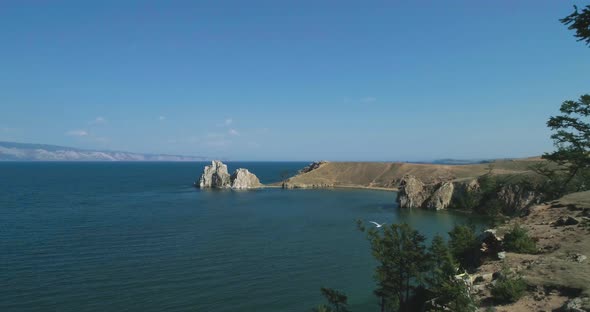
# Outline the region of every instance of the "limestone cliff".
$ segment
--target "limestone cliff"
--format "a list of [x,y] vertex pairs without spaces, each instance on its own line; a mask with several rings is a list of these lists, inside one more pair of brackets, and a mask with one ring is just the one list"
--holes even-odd
[[253,174],[246,169],[240,168],[235,171],[231,176],[231,189],[243,189],[256,188],[262,186],[262,185],[256,175]]
[[228,172],[227,166],[220,161],[214,160],[210,165],[205,167],[198,183],[194,184],[200,188],[221,188],[244,189],[257,188],[262,186],[257,176],[245,169],[241,168],[236,170],[231,176]]
[[203,173],[200,178],[198,183],[198,187],[203,188],[225,188],[231,186],[231,181],[230,176],[228,172],[227,166],[220,161],[214,160],[209,166],[205,166]]
[[401,179],[399,189],[398,197],[398,202],[402,208],[424,208],[438,210],[447,208],[451,202],[454,189],[454,184],[448,181],[439,183],[427,184],[423,182],[419,179],[412,175],[406,175]]
[[518,211],[526,207],[539,203],[540,199],[539,194],[532,190],[525,189],[519,185],[506,185],[500,189],[497,195],[500,201],[504,203],[505,206],[514,211]]
[[495,197],[502,206],[503,212],[508,214],[519,212],[532,205],[539,202],[540,198],[539,194],[532,189],[526,189],[518,184],[506,184],[498,186],[498,188],[483,196],[480,187],[478,178],[458,180],[451,180],[429,183],[425,183],[414,176],[410,175],[406,175],[400,180],[399,189],[397,200],[401,208],[422,208],[436,210],[445,209],[452,206],[453,207],[464,209],[471,209],[474,207],[465,207],[466,205],[475,206],[482,204],[481,201],[488,200]]
[[447,208],[450,204],[454,191],[454,184],[451,182],[444,182],[438,185],[436,189],[426,203],[426,208],[435,210],[439,210]]
[[397,198],[401,208],[407,208],[422,207],[427,198],[430,197],[431,191],[432,193],[431,187],[427,187],[423,182],[412,175],[407,175],[400,181],[398,197]]

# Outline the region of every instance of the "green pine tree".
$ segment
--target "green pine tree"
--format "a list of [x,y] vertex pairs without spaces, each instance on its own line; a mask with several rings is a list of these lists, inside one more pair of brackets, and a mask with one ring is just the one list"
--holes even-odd
[[328,301],[329,305],[321,304],[316,308],[312,310],[315,312],[349,312],[347,300],[348,300],[347,296],[343,293],[339,291],[329,288],[322,287],[321,292],[325,299]]
[[447,281],[453,278],[457,271],[457,267],[458,265],[454,259],[443,237],[437,234],[432,240],[431,245],[428,251],[431,263],[430,270],[430,275],[427,281],[431,291],[437,294],[441,292],[438,288]]
[[566,17],[559,20],[564,24],[569,26],[568,29],[576,31],[575,37],[577,37],[579,41],[584,41],[588,45],[590,45],[590,5],[588,5],[580,11],[578,10],[577,6],[574,6],[574,12]]
[[428,269],[428,259],[425,244],[425,237],[407,224],[395,224],[384,227],[382,232],[372,229],[367,233],[371,244],[373,255],[378,262],[375,276],[378,286],[374,293],[381,298],[381,311],[410,311],[414,293],[423,283],[423,275]]
[[456,225],[449,233],[450,238],[449,245],[451,252],[453,255],[464,269],[470,269],[476,267],[479,263],[479,243],[476,236],[474,227],[465,225]]

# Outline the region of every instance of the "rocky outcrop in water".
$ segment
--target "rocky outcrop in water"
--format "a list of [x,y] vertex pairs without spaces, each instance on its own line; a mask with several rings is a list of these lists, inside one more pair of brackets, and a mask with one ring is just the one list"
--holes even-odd
[[447,208],[450,204],[454,191],[454,184],[451,182],[444,182],[434,188],[436,189],[426,203],[426,208],[435,210],[439,210]]
[[205,166],[203,173],[200,178],[198,184],[199,188],[225,188],[230,186],[231,184],[230,176],[228,172],[227,166],[220,161],[214,160],[209,166]]
[[431,193],[431,188],[426,186],[422,181],[411,175],[407,175],[402,178],[400,182],[399,190],[397,199],[399,203],[401,208],[415,208],[422,207],[424,203]]
[[243,189],[256,188],[262,186],[262,185],[256,175],[253,174],[246,169],[240,168],[235,171],[231,176],[231,188],[236,189]]
[[241,168],[236,170],[231,176],[228,172],[227,166],[220,161],[214,160],[211,165],[205,166],[203,173],[200,178],[198,183],[194,184],[200,188],[221,188],[244,189],[257,188],[262,186],[262,185],[257,177],[246,169]]

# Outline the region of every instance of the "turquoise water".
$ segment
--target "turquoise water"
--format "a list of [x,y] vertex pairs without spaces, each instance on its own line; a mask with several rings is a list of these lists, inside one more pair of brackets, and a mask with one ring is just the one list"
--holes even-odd
[[[251,191],[199,190],[192,187],[192,182],[198,178],[204,163],[0,163],[0,311],[307,311],[322,301],[319,290],[323,286],[337,288],[347,293],[354,311],[374,310],[378,306],[371,292],[375,285],[372,279],[373,262],[364,234],[356,230],[355,219],[372,220],[388,223],[406,221],[428,235],[447,232],[456,222],[465,222],[465,216],[423,211],[400,211],[396,206],[394,192],[359,190],[293,190],[267,189]],[[281,171],[302,168],[306,163],[260,163],[229,163],[230,170],[245,166],[258,175],[264,183],[279,181]]]

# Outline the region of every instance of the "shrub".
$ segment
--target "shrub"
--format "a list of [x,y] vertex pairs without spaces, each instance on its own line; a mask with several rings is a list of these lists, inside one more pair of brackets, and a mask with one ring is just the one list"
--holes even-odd
[[520,253],[536,253],[537,249],[536,242],[529,236],[527,231],[523,228],[520,225],[516,224],[511,231],[505,234],[503,242],[504,242],[504,247],[506,251]]
[[525,282],[521,277],[511,278],[506,274],[502,278],[496,281],[496,283],[491,290],[492,295],[495,301],[499,303],[512,303],[518,301],[525,293],[527,286]]

